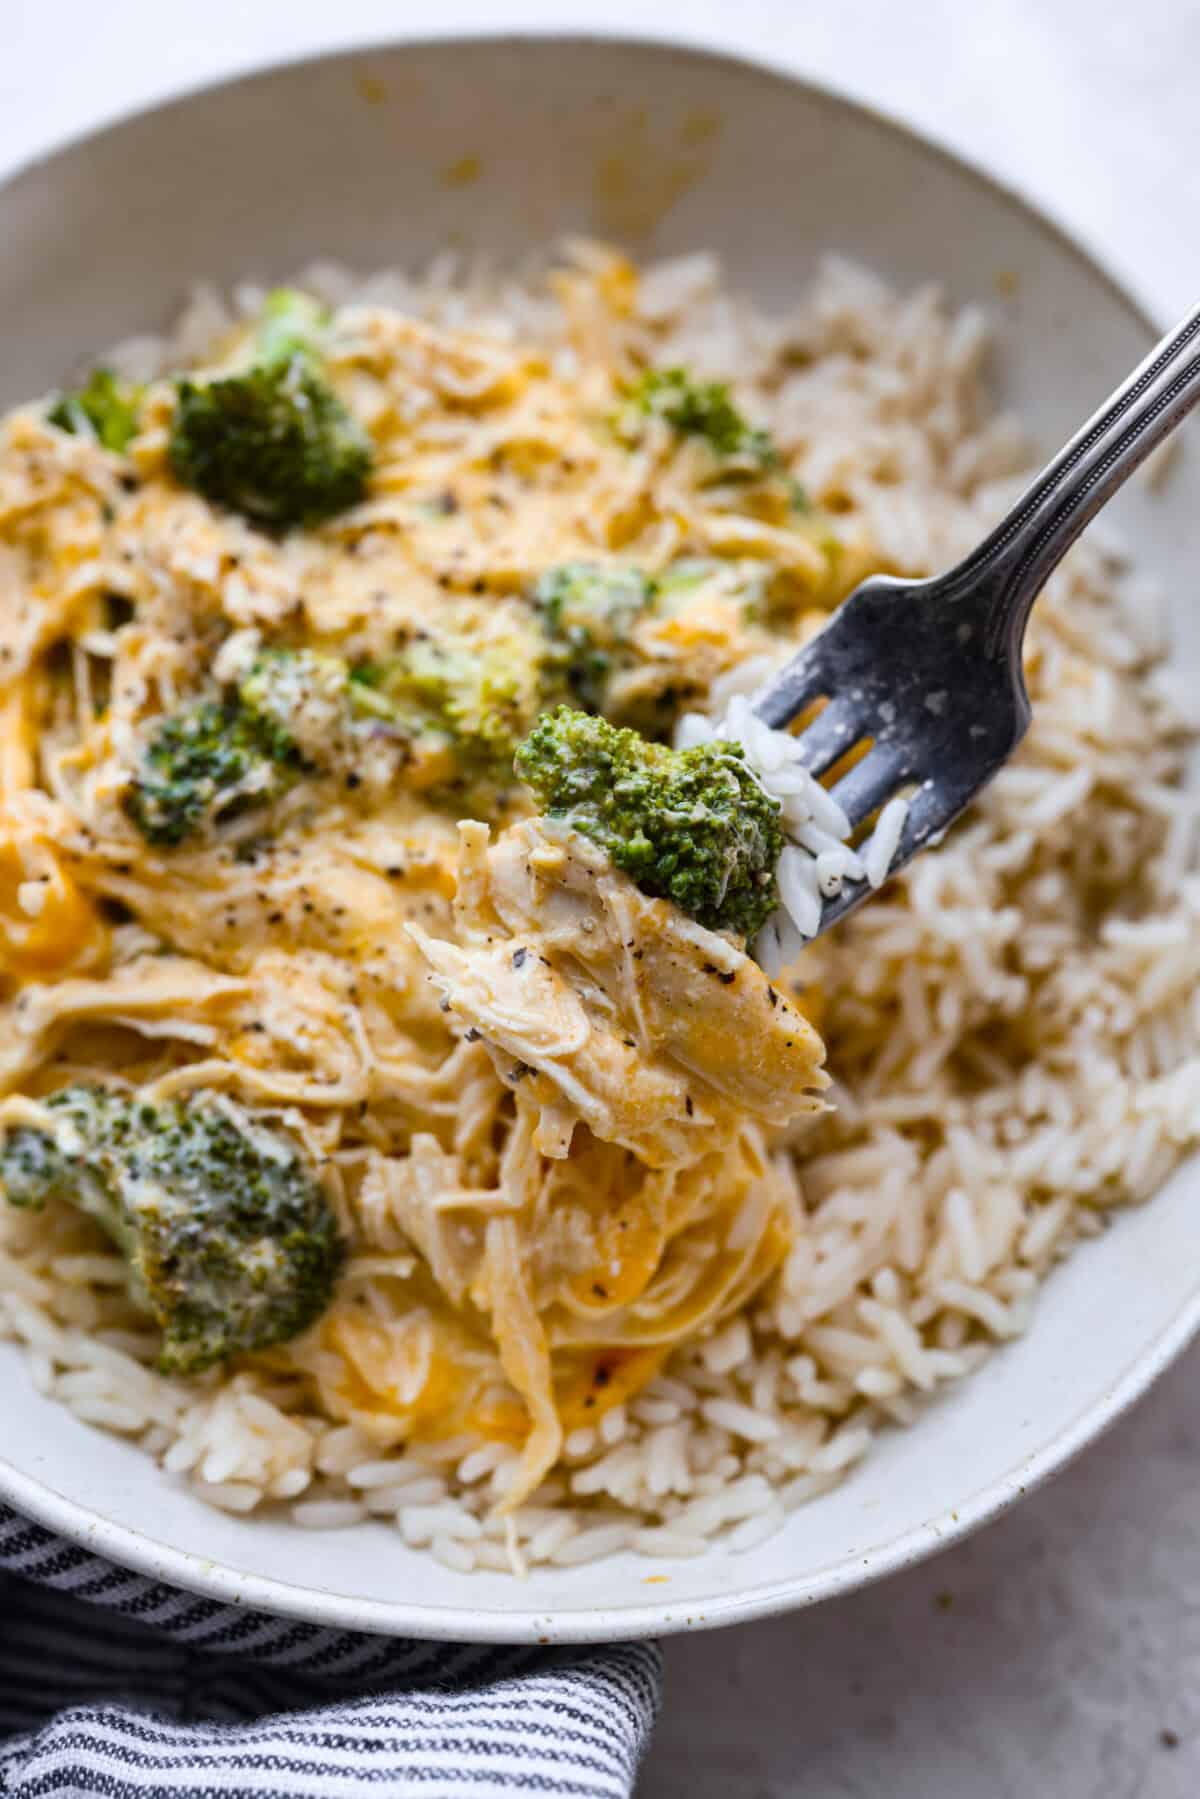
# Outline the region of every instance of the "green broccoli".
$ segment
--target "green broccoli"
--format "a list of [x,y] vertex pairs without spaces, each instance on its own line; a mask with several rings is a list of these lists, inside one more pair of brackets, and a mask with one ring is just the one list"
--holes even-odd
[[125,798],[125,810],[149,843],[172,848],[210,823],[226,821],[279,797],[307,767],[292,737],[278,721],[234,692],[226,698],[198,701],[165,718],[145,748],[138,771]]
[[139,429],[138,411],[143,391],[140,387],[121,380],[108,368],[101,366],[93,370],[82,388],[61,392],[45,415],[50,423],[71,434],[93,437],[103,448],[122,455]]
[[613,673],[632,665],[636,658],[630,646],[630,633],[637,618],[654,604],[657,586],[637,568],[582,562],[554,566],[540,577],[533,592],[547,642],[544,664],[548,687],[566,691],[576,705],[590,712],[609,712],[609,683]]
[[509,654],[508,645],[483,646],[480,652],[434,638],[418,638],[384,665],[377,685],[398,724],[408,723],[417,736],[430,731],[445,735],[469,767],[490,771],[508,764],[528,724],[521,667]]
[[487,635],[477,638],[451,627],[435,635],[416,637],[391,656],[355,666],[351,671],[351,705],[363,714],[383,721],[407,738],[450,749],[456,770],[449,784],[457,790],[481,782],[511,784],[513,752],[532,724],[542,702],[544,647],[539,632],[496,618]]
[[635,435],[637,415],[662,417],[682,436],[699,437],[707,443],[717,457],[746,462],[765,474],[779,468],[779,455],[767,431],[751,427],[734,404],[725,383],[696,381],[681,367],[648,370],[627,390],[626,405],[618,424],[625,434]]
[[259,652],[237,687],[236,700],[242,712],[253,720],[275,765],[311,773],[345,756],[345,736],[353,703],[349,666],[337,655],[304,649],[266,648]]
[[125,810],[148,841],[166,848],[280,798],[301,776],[338,773],[354,780],[367,745],[378,738],[427,752],[425,783],[433,795],[444,789],[459,798],[471,787],[511,785],[513,751],[534,720],[541,700],[539,648],[527,631],[497,629],[478,646],[449,632],[440,638],[420,637],[381,660],[351,664],[338,656],[305,649],[279,648],[261,650],[241,680],[220,696],[192,702],[163,720],[148,741],[125,800]]
[[97,1222],[126,1256],[133,1299],[153,1318],[163,1334],[158,1367],[165,1373],[191,1375],[241,1353],[287,1341],[306,1329],[328,1306],[345,1249],[325,1193],[290,1137],[208,1097],[152,1105],[133,1095],[78,1084],[61,1090],[47,1101],[54,1128],[10,1127],[0,1144],[0,1186],[11,1204],[39,1210],[48,1200],[68,1201]]
[[562,707],[542,717],[516,753],[516,771],[549,818],[562,820],[597,843],[646,894],[669,899],[704,926],[753,937],[779,902],[775,871],[784,844],[778,803],[757,784],[735,742],[713,742],[679,752],[647,741],[632,730],[615,728],[602,719]]
[[372,461],[369,438],[331,388],[320,369],[320,341],[327,314],[307,296],[280,289],[267,300],[251,365],[240,372],[204,381],[180,380],[167,453],[176,478],[214,503],[242,513],[254,523],[278,531],[317,524],[363,499]]

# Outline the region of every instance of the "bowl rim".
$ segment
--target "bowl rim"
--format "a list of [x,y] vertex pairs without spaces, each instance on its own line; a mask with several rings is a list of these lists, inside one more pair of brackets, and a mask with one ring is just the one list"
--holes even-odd
[[[122,1567],[222,1603],[341,1630],[473,1643],[561,1644],[632,1640],[747,1622],[832,1599],[915,1565],[992,1521],[1062,1468],[1132,1407],[1200,1332],[1200,1280],[1152,1345],[1137,1354],[1118,1379],[1074,1420],[954,1508],[877,1545],[860,1557],[697,1602],[646,1599],[624,1606],[560,1612],[480,1610],[333,1593],[222,1565],[203,1555],[162,1543],[139,1529],[101,1515],[11,1464],[0,1448],[0,1497],[29,1520]],[[464,28],[372,39],[252,63],[228,74],[183,83],[148,104],[124,107],[48,144],[2,173],[0,193],[59,158],[135,121],[147,121],[191,100],[326,63],[350,63],[377,55],[471,45],[502,51],[549,45],[579,49],[596,46],[684,62],[703,62],[796,89],[829,111],[864,121],[947,165],[959,176],[1019,212],[1089,268],[1152,341],[1163,328],[1133,273],[1115,271],[1108,256],[1041,202],[917,127],[868,102],[771,60],[679,32],[640,35],[620,29],[563,30],[548,25],[495,32]]]

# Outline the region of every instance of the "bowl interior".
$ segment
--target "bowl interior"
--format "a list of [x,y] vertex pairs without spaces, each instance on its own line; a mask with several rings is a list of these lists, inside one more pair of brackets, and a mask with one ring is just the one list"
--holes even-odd
[[[999,397],[1022,410],[1043,448],[1053,448],[1146,350],[1150,329],[1130,301],[1054,228],[971,171],[861,110],[749,65],[656,45],[545,38],[424,44],[322,59],[219,88],[131,120],[33,166],[0,192],[0,308],[11,352],[0,369],[0,405],[52,386],[106,341],[165,323],[190,282],[280,277],[319,254],[369,267],[422,262],[447,245],[515,261],[566,231],[618,238],[642,255],[714,246],[737,282],[766,304],[784,304],[828,246],[865,261],[902,285],[937,279],[954,301],[983,300],[997,324]],[[1005,1504],[1093,1435],[1184,1343],[1200,1311],[1193,1243],[1200,1165],[1195,1164],[1052,1276],[1031,1333],[938,1403],[917,1429],[884,1437],[859,1472],[755,1551],[656,1564],[630,1557],[517,1581],[483,1572],[463,1577],[405,1549],[394,1532],[374,1523],[316,1539],[277,1522],[226,1517],[189,1498],[128,1444],[89,1429],[34,1392],[12,1347],[0,1346],[6,1425],[0,1450],[0,1497],[126,1562],[196,1589],[320,1621],[417,1635],[522,1640],[590,1639],[729,1621],[838,1592],[922,1554]],[[1184,478],[1122,495],[1113,521],[1173,599],[1174,658],[1185,675],[1200,667],[1200,622],[1187,582],[1200,557],[1200,522]]]

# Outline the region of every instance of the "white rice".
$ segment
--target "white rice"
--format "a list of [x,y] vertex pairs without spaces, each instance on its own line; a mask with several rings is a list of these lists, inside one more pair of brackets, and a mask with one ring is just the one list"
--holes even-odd
[[909,802],[899,795],[888,801],[881,811],[873,833],[864,848],[862,859],[866,878],[872,888],[877,889],[882,886],[887,877],[900,843],[909,808]]
[[[133,1330],[109,1257],[59,1257],[45,1219],[0,1207],[0,1332],[24,1344],[35,1384],[99,1425],[130,1435],[209,1504],[237,1514],[275,1505],[308,1529],[344,1528],[372,1516],[455,1570],[577,1566],[628,1548],[657,1562],[698,1553],[716,1535],[744,1553],[846,1475],[885,1426],[918,1421],[927,1398],[1029,1324],[1040,1280],[1077,1241],[1097,1233],[1110,1207],[1149,1195],[1200,1130],[1200,880],[1194,873],[1197,805],[1177,787],[1187,744],[1154,663],[1160,635],[1143,588],[1091,532],[1052,579],[1034,615],[1028,673],[1036,719],[1020,754],[940,848],[917,859],[854,917],[806,949],[787,982],[822,1007],[838,1110],[802,1140],[800,1227],[781,1276],[740,1318],[680,1352],[640,1396],[567,1439],[564,1463],[511,1521],[493,1516],[513,1454],[468,1438],[383,1452],[356,1429],[300,1413],[288,1390],[249,1373],[180,1383],[152,1371],[153,1343]],[[789,453],[813,498],[851,506],[891,566],[914,577],[948,565],[974,546],[1011,496],[1024,452],[1012,420],[988,418],[978,385],[985,335],[979,314],[948,317],[932,288],[898,298],[870,274],[833,259],[792,315],[769,321],[728,298],[713,258],[698,255],[651,270],[641,292],[657,360],[726,375]],[[772,967],[793,960],[844,882],[883,883],[903,830],[905,801],[889,801],[866,845],[848,848],[849,824],[831,796],[798,765],[792,741],[754,721],[746,699],[773,670],[766,659],[717,683],[708,715],[683,721],[681,742],[732,733],[783,810],[789,843],[779,872],[784,900],[758,947]],[[339,304],[372,299],[452,324],[554,339],[555,309],[536,288],[441,262],[422,279],[391,272],[364,282],[326,265],[297,279]],[[234,313],[209,291],[196,298],[171,345],[140,339],[117,356],[141,377],[203,350]]]
[[[857,851],[850,847],[851,823],[832,792],[815,779],[804,765],[802,742],[786,731],[772,729],[753,713],[750,692],[734,690],[723,709],[708,715],[690,712],[679,719],[674,740],[676,748],[691,747],[718,739],[740,743],[746,762],[765,791],[780,802],[786,843],[777,866],[780,904],[755,941],[755,956],[773,978],[820,931],[824,902],[837,898],[848,884],[868,883],[875,890],[887,880],[900,845],[910,801],[901,794],[887,800],[872,831]],[[769,664],[757,670],[760,686],[775,669]],[[1068,795],[1064,811],[1074,803]]]
[[363,1521],[367,1514],[364,1506],[350,1501],[326,1500],[305,1503],[294,1506],[291,1513],[293,1521],[305,1528],[318,1529],[343,1528]]

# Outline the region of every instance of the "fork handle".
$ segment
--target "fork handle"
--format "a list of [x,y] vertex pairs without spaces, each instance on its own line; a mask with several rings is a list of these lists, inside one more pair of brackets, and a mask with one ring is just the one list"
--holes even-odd
[[1032,604],[1051,572],[1083,529],[1152,450],[1175,428],[1200,397],[1200,310],[1198,306],[1159,344],[1033,482],[1002,522],[967,560],[935,583],[940,598],[964,601],[971,597],[984,606],[983,637],[989,655],[1018,652]]

